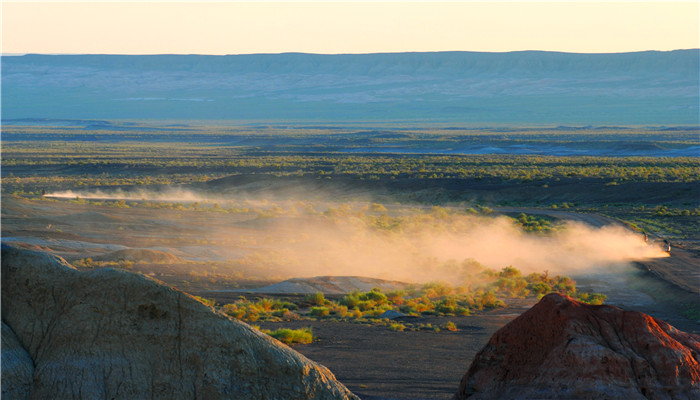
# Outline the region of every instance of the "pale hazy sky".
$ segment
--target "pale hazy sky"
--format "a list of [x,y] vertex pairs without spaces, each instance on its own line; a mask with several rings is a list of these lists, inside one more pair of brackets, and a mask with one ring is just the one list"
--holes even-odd
[[667,50],[700,47],[700,1],[666,2],[611,2],[589,1],[568,2],[552,1],[543,2],[463,1],[441,3],[415,2],[203,2],[15,2],[3,0],[2,5],[2,53],[202,54],[232,54],[297,52],[320,53],[357,53],[460,50],[479,51],[543,50],[573,52],[616,52],[650,50]]

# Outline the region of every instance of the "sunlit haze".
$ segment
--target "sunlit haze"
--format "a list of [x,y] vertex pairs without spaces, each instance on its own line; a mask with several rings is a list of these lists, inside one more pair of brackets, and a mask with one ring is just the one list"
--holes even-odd
[[419,51],[494,51],[539,50],[596,53],[699,48],[699,2],[499,2],[469,2],[428,3],[424,2],[320,2],[194,3],[172,2],[141,3],[137,2],[80,2],[74,3],[2,2],[2,50],[3,54],[28,53],[177,54],[235,54],[297,52],[320,53],[363,53]]

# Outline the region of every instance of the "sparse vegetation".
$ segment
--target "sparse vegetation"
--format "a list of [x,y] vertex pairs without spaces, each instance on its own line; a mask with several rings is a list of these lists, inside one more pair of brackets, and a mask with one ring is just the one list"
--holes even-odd
[[[554,292],[568,295],[580,301],[592,304],[601,304],[607,299],[605,295],[597,293],[580,293],[576,291],[576,282],[569,277],[561,276],[551,276],[547,273],[535,273],[524,276],[514,267],[506,267],[499,271],[485,268],[472,277],[472,284],[456,287],[440,282],[432,282],[411,287],[406,290],[391,291],[385,294],[378,287],[366,292],[356,291],[345,295],[336,300],[328,300],[320,293],[306,296],[296,303],[262,297],[255,300],[241,299],[235,303],[223,305],[221,309],[230,316],[250,322],[261,320],[268,321],[279,321],[304,318],[340,320],[363,320],[368,323],[387,324],[390,330],[419,329],[426,327],[417,327],[407,322],[387,321],[378,317],[383,313],[390,310],[413,316],[425,315],[442,316],[468,316],[472,313],[506,306],[508,299],[532,297],[540,298],[546,294]],[[454,332],[456,325],[447,323],[437,328]]]
[[[697,236],[699,209],[696,195],[689,189],[700,177],[700,159],[696,157],[613,157],[591,156],[379,154],[354,152],[369,145],[416,148],[467,143],[475,145],[547,145],[604,149],[625,144],[642,148],[680,149],[697,144],[697,129],[656,130],[652,129],[528,130],[504,132],[484,130],[434,130],[417,127],[401,128],[398,135],[375,136],[340,127],[333,130],[298,127],[277,128],[222,127],[168,132],[142,131],[79,130],[56,127],[33,127],[3,126],[2,194],[36,198],[51,191],[90,189],[122,189],[126,191],[146,187],[196,184],[230,176],[254,176],[259,180],[291,177],[312,181],[352,181],[353,185],[371,190],[383,187],[387,181],[397,188],[390,193],[394,200],[435,205],[464,201],[463,213],[488,215],[498,205],[521,205],[602,213],[619,217],[671,240],[688,240]],[[119,208],[162,208],[175,210],[220,213],[256,213],[262,218],[292,212],[316,212],[311,204],[292,210],[233,203],[87,199],[78,196],[69,202]],[[400,230],[411,224],[405,217],[392,216],[385,204],[376,202],[364,206],[365,222],[377,229],[389,231]],[[556,228],[556,223],[545,217],[519,214],[513,221],[528,232],[545,234]],[[647,189],[650,182],[659,187],[652,204],[629,203],[627,193]],[[519,188],[517,192],[500,193],[496,204],[477,204],[493,197],[487,194],[500,185]],[[323,213],[330,218],[358,212],[340,208],[327,210]],[[245,147],[231,144],[243,139],[256,140],[261,146]],[[592,193],[605,192],[605,196],[580,195],[580,191]],[[444,216],[437,209],[431,216],[438,220]],[[289,140],[283,145],[277,141],[281,134]],[[356,140],[346,140],[352,132]],[[479,190],[464,191],[472,186]]]
[[[340,182],[373,193],[371,202],[338,204],[311,201],[279,202],[273,200],[201,199],[197,201],[71,197],[62,200],[72,205],[131,212],[161,210],[183,218],[242,217],[258,222],[284,217],[311,216],[325,225],[355,224],[385,237],[396,237],[423,227],[450,232],[465,231],[468,215],[475,220],[499,216],[503,207],[533,207],[555,211],[599,213],[628,221],[635,229],[675,240],[696,240],[700,232],[700,205],[690,189],[699,183],[700,161],[698,157],[627,157],[512,155],[374,154],[359,151],[367,145],[410,146],[432,144],[473,143],[562,144],[575,146],[585,140],[604,150],[611,143],[628,140],[644,144],[658,144],[671,150],[697,144],[697,131],[608,130],[496,132],[405,128],[397,138],[363,136],[356,144],[349,129],[328,130],[311,128],[268,129],[236,128],[173,133],[86,131],[57,128],[3,127],[2,190],[4,196],[18,196],[36,202],[58,201],[41,195],[52,191],[111,190],[137,194],[140,188],[159,190],[164,186],[195,185],[206,190],[217,187],[217,179],[251,177],[265,185],[289,178],[314,184]],[[603,304],[605,294],[576,292],[576,284],[571,278],[543,273],[523,274],[515,266],[493,271],[473,260],[426,260],[424,267],[440,276],[458,276],[453,283],[432,282],[396,291],[369,290],[329,300],[321,292],[291,301],[268,298],[241,299],[217,307],[232,317],[248,321],[289,321],[307,318],[381,324],[392,330],[453,330],[446,323],[436,326],[384,320],[377,318],[388,309],[414,316],[457,317],[506,306],[514,298],[539,298],[551,292],[563,293],[590,304]],[[177,247],[190,243],[198,246],[245,247],[255,249],[227,262],[190,262],[155,266],[143,262],[78,260],[72,263],[80,269],[115,267],[141,271],[186,290],[232,288],[244,282],[275,278],[275,267],[290,260],[273,251],[259,251],[278,238],[235,236],[213,238],[185,236],[154,239],[144,233],[138,240],[144,245]],[[508,214],[514,225],[531,235],[555,235],[562,226],[555,218],[516,211]],[[658,185],[651,203],[633,203],[626,194]],[[245,147],[236,144],[239,139],[260,139],[268,144]],[[281,134],[306,144],[276,143]],[[117,229],[125,236],[134,229],[125,224]],[[67,227],[51,227],[52,232],[61,233]],[[689,309],[689,315],[697,315],[697,308]],[[214,305],[212,300],[201,299],[205,304]]]
[[[316,152],[310,153],[293,145],[270,148],[244,148],[227,144],[233,139],[251,137],[261,140],[274,140],[276,132],[241,132],[229,127],[224,134],[214,129],[207,132],[170,135],[168,143],[162,141],[164,133],[132,133],[125,139],[122,132],[91,131],[86,138],[84,132],[55,128],[3,127],[3,188],[5,192],[37,196],[44,190],[59,190],[86,187],[115,187],[196,183],[236,174],[249,174],[279,176],[310,176],[335,179],[347,177],[362,180],[451,180],[505,182],[516,185],[538,182],[540,188],[565,181],[597,180],[608,186],[636,182],[696,182],[700,168],[700,161],[694,157],[578,157],[495,155],[451,155],[347,154],[325,151],[324,145],[334,149],[335,134],[327,131],[302,129],[284,132],[285,137],[302,138],[319,143]],[[631,140],[643,143],[656,143],[671,148],[697,144],[697,131],[679,132],[629,131],[625,132],[579,131],[575,135],[565,132],[510,132],[508,139],[478,131],[465,130],[450,134],[417,129],[404,132],[404,138],[371,138],[373,143],[421,141],[443,143],[467,140],[474,142],[563,143],[570,145],[578,141],[594,142],[601,148],[608,146],[610,141]],[[382,204],[370,206],[370,212],[382,212]],[[350,150],[355,146],[344,141],[343,148]],[[40,171],[55,171],[61,169],[60,176]],[[97,135],[109,140],[103,142],[93,140]],[[211,140],[218,140],[220,145],[211,147]],[[565,200],[556,207],[568,204]]]

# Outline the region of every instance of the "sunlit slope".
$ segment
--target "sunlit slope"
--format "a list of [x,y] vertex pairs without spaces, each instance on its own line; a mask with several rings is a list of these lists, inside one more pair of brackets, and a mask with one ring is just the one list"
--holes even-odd
[[699,49],[667,52],[646,52],[611,54],[580,54],[545,52],[480,53],[464,52],[410,53],[351,55],[284,54],[220,56],[173,55],[147,56],[96,55],[58,56],[32,55],[2,58],[2,99],[3,119],[28,118],[260,120],[277,121],[379,121],[394,120],[424,122],[446,121],[480,124],[670,124],[698,124]]

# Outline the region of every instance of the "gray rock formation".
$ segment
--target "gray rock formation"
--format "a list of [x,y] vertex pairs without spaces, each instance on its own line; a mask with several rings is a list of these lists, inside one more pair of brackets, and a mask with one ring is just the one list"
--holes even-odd
[[[83,398],[135,399],[142,398],[180,399],[356,399],[328,370],[247,325],[217,313],[189,296],[146,277],[119,270],[103,269],[81,273],[59,258],[41,253],[2,246],[2,319],[13,331],[34,365],[31,395],[18,393],[14,398]],[[3,399],[6,385],[14,390],[23,386],[26,366],[16,344],[5,347],[6,333],[3,325]],[[17,365],[6,372],[5,358]]]
[[6,400],[21,399],[29,398],[30,391],[34,372],[34,366],[32,360],[15,335],[11,328],[2,322],[2,355],[1,359],[2,371],[2,399]]

